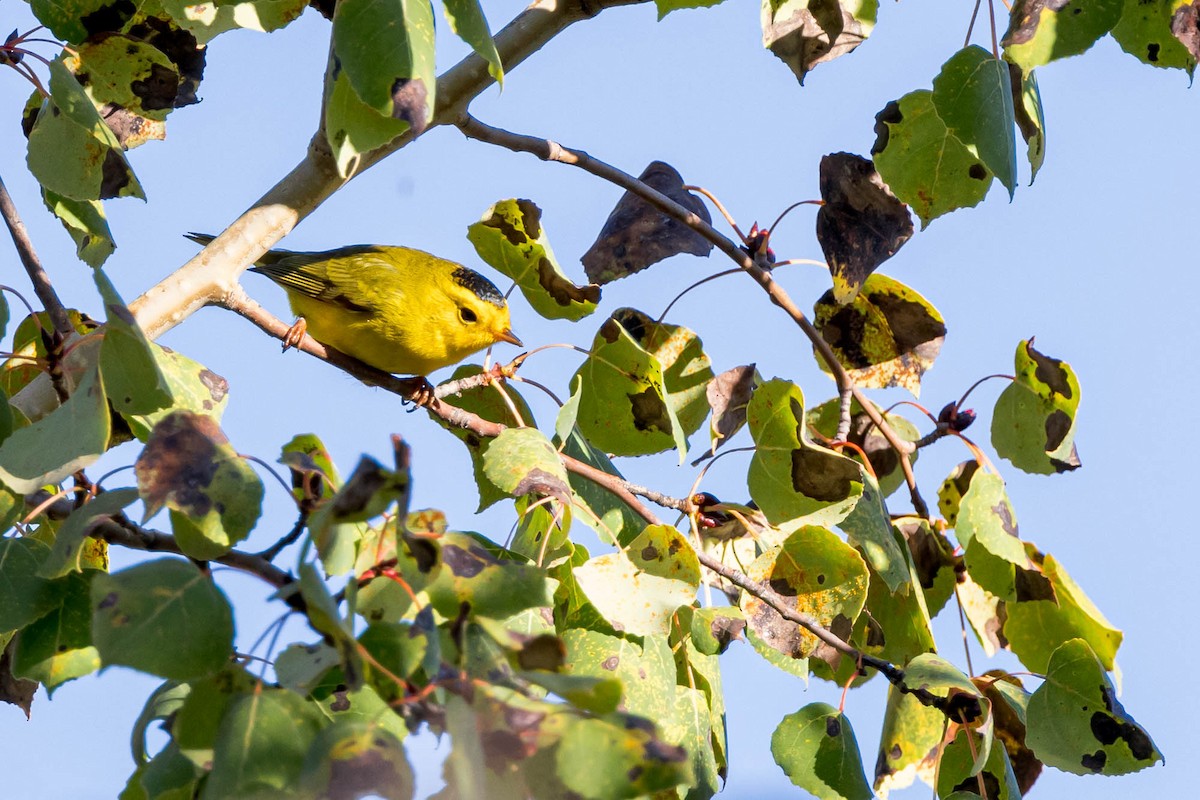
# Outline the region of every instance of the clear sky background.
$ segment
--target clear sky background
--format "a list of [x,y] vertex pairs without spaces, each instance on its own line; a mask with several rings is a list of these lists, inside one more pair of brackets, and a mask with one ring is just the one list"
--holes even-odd
[[[1038,70],[1049,129],[1047,163],[1031,188],[1025,164],[1014,203],[996,186],[982,206],[937,220],[881,269],[923,293],[944,315],[949,331],[940,359],[924,381],[921,401],[935,411],[984,374],[1010,371],[1017,341],[1036,334],[1038,349],[1072,363],[1083,386],[1077,441],[1084,468],[1068,475],[1035,478],[999,461],[1024,537],[1056,556],[1126,638],[1120,653],[1124,704],[1164,751],[1168,765],[1123,778],[1078,778],[1047,770],[1032,797],[1186,797],[1195,787],[1187,762],[1197,743],[1194,723],[1200,704],[1188,678],[1198,653],[1190,627],[1200,555],[1191,508],[1194,476],[1198,274],[1196,235],[1200,106],[1185,74],[1146,67],[1105,39],[1091,52]],[[715,9],[674,13],[658,24],[652,5],[611,11],[572,28],[509,75],[503,93],[492,89],[471,107],[483,122],[558,140],[635,173],[660,158],[717,194],[743,225],[769,221],[796,199],[816,198],[819,157],[840,150],[869,154],[876,111],[908,91],[929,87],[941,64],[962,46],[972,3],[883,3],[875,35],[852,55],[815,68],[804,87],[761,45],[758,2],[730,0]],[[136,149],[130,158],[150,200],[107,204],[119,248],[105,268],[128,302],[195,253],[184,231],[220,231],[300,160],[317,120],[329,25],[311,11],[278,34],[236,32],[218,37],[209,50],[201,104],[171,114],[167,140]],[[222,425],[237,449],[272,462],[293,434],[315,431],[347,473],[363,451],[387,459],[390,433],[399,432],[414,446],[415,507],[444,508],[453,526],[504,540],[513,521],[505,503],[479,517],[465,449],[420,413],[405,414],[395,396],[373,390],[301,353],[280,354],[278,344],[229,312],[207,308],[161,339],[230,380],[231,398]],[[496,200],[524,196],[538,203],[558,260],[580,281],[579,261],[621,192],[577,170],[467,140],[454,129],[436,129],[339,191],[285,240],[291,249],[322,249],[350,243],[407,244],[480,268],[465,230]],[[17,800],[115,798],[131,769],[129,729],[156,680],[116,667],[37,696],[29,723],[14,707],[0,708],[0,736],[8,763],[0,796]],[[730,276],[686,296],[669,318],[699,332],[717,371],[754,361],[762,374],[796,380],[814,405],[835,394],[801,334],[744,276]],[[731,761],[725,798],[803,796],[773,763],[768,740],[779,719],[811,701],[837,702],[838,689],[816,681],[808,689],[736,643],[723,658]],[[65,301],[100,317],[91,277],[56,220],[44,211],[27,170],[18,121],[29,87],[12,73],[0,72],[0,170]],[[577,324],[543,322],[517,295],[513,326],[529,346],[568,340],[586,347],[608,312],[629,304],[656,316],[682,287],[731,264],[683,255],[606,289],[600,313]],[[237,605],[239,648],[248,649],[279,611],[253,579],[223,570],[217,580]],[[668,455],[618,461],[628,477],[675,495],[685,495],[697,472]],[[846,703],[871,775],[882,713],[884,682],[876,677]],[[810,208],[793,212],[772,240],[779,257],[820,258]],[[967,451],[951,439],[923,452],[916,470],[927,500]],[[291,526],[290,500],[269,481],[265,515],[247,546],[263,548]],[[525,373],[563,393],[580,356],[556,349],[530,360]],[[423,797],[439,787],[440,761],[450,747],[427,736],[409,742]],[[744,499],[747,456],[723,458],[703,485],[723,498]],[[830,285],[823,269],[790,266],[776,276],[805,308]],[[970,433],[987,448],[992,405],[1003,384],[990,381],[972,397],[981,419]],[[942,654],[964,667],[956,617],[949,607],[935,623]],[[282,292],[260,276],[246,275],[246,289],[282,317],[289,316]],[[0,242],[0,282],[29,287],[11,246]],[[454,64],[464,52],[439,16],[439,69]],[[544,428],[557,409],[537,391],[524,392]],[[497,0],[486,5],[497,30],[521,5]],[[137,447],[127,444],[106,456],[103,468],[133,463]],[[976,669],[1019,667],[1011,657],[988,662],[972,640]],[[9,3],[3,23],[26,29],[27,8]],[[896,513],[909,509],[902,491],[889,502]],[[133,562],[114,550],[114,568]],[[899,797],[928,797],[923,787]],[[988,42],[985,22],[974,41]]]

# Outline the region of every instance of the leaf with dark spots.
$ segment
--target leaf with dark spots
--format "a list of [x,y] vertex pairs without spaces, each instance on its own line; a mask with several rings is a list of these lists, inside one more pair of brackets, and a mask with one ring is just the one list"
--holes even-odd
[[897,125],[903,121],[903,114],[898,101],[889,101],[881,111],[877,113],[874,128],[876,139],[872,146],[871,151],[872,156],[885,151],[889,142],[890,126]]
[[567,277],[558,264],[541,221],[541,210],[531,200],[514,198],[497,202],[475,223],[468,228],[468,238],[484,261],[515,281],[526,299],[539,314],[547,318],[577,320],[593,312],[601,296],[600,287],[594,284],[578,286]]
[[522,670],[543,670],[553,672],[559,671],[564,666],[566,655],[565,646],[560,638],[553,634],[542,634],[526,642],[517,653],[518,664]]
[[855,484],[861,481],[860,469],[850,460],[835,454],[807,448],[797,448],[792,451],[792,486],[795,491],[817,501],[830,503],[844,500],[852,494]]
[[569,505],[571,501],[571,492],[567,482],[558,476],[536,468],[525,475],[513,490],[513,494],[517,496],[531,494],[554,497],[564,504]]
[[449,570],[459,577],[468,578],[475,577],[490,563],[474,553],[456,546],[451,545],[441,548],[443,562]]
[[1074,440],[1075,415],[1080,399],[1079,384],[1074,372],[1066,362],[1046,356],[1034,349],[1031,339],[1019,343],[1015,359],[1016,380],[1007,387],[997,400],[992,425],[992,439],[998,453],[1026,472],[1048,474],[1073,470],[1081,466]]
[[206,64],[206,48],[200,44],[192,32],[180,27],[173,20],[161,17],[147,16],[126,31],[129,36],[140,39],[163,53],[174,64],[178,77],[178,85],[172,107],[180,108],[199,102],[197,91],[203,77]]
[[1035,601],[1049,601],[1057,604],[1057,597],[1052,583],[1038,570],[1018,568],[1015,572],[1015,591],[1017,603]]
[[347,481],[332,499],[329,508],[334,521],[340,522],[365,520],[377,515],[398,498],[402,492],[407,491],[407,482],[399,475],[382,467],[378,461],[364,455]]
[[869,275],[882,263],[893,255],[914,234],[909,209],[895,197],[880,177],[871,161],[851,153],[836,153],[822,157],[820,165],[820,190],[824,203],[817,213],[816,233],[833,278],[833,294],[838,303],[845,304],[853,300]]
[[398,78],[393,85],[391,93],[393,104],[392,117],[407,122],[414,136],[419,136],[427,127],[431,112],[428,93],[424,82],[419,78]]
[[[636,195],[626,192],[609,215],[596,240],[581,259],[588,277],[594,283],[602,285],[643,270],[660,261],[680,253],[707,256],[714,246],[685,224],[667,216]],[[684,180],[673,167],[661,161],[654,161],[638,176],[640,180],[690,211],[707,223],[711,223],[711,217],[704,203],[697,197],[684,189]]]
[[788,0],[763,4],[762,23],[764,45],[790,68],[802,85],[806,76],[816,65],[827,62],[853,51],[868,38],[876,23],[877,3],[843,2],[836,0]]
[[1110,31],[1120,20],[1125,4],[1124,0],[1015,0],[1009,16],[1010,25],[1002,41],[1005,59],[1026,70],[1086,51],[1100,38]]
[[119,149],[107,149],[101,167],[101,180],[98,199],[104,200],[122,196],[134,180],[132,172],[128,163]]
[[628,394],[632,424],[639,431],[657,431],[669,434],[673,428],[666,403],[660,394],[652,387],[648,387],[644,390],[634,394]]
[[178,75],[172,70],[155,63],[151,68],[150,74],[146,79],[133,81],[130,85],[132,91],[141,101],[143,108],[147,110],[161,110],[174,108],[180,81]]
[[[919,397],[921,376],[934,364],[946,334],[946,328],[940,313],[922,296],[902,283],[876,272],[865,279],[859,292],[847,306],[839,303],[833,290],[827,291],[814,306],[814,322],[856,384],[880,388],[900,385]],[[826,372],[830,371],[824,360],[817,360]]]

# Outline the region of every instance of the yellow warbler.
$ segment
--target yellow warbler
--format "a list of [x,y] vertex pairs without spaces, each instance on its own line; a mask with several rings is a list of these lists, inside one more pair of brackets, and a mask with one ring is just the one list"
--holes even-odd
[[[265,275],[285,289],[293,312],[300,318],[295,329],[297,336],[306,331],[319,341],[386,372],[423,376],[500,341],[522,346],[512,329],[506,300],[491,281],[472,269],[416,249],[396,246],[356,245],[318,252],[268,251],[250,270]],[[205,245],[214,237],[192,233],[189,238]]]

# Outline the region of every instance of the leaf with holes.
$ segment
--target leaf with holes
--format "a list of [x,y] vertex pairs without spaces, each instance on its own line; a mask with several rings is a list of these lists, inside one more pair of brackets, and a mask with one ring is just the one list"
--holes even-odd
[[1004,58],[1026,70],[1063,58],[1082,53],[1089,49],[1119,22],[1125,4],[1124,0],[1015,0],[1009,15],[1010,23],[1001,43]]
[[803,394],[799,386],[774,378],[758,388],[751,399],[747,413],[750,430],[756,446],[748,474],[750,495],[772,524],[837,524],[849,514],[863,494],[861,467],[854,461],[828,449],[811,444],[807,436]]
[[207,575],[188,562],[177,558],[165,558],[140,564],[112,574],[97,573],[91,582],[92,639],[105,666],[122,665],[167,678],[187,681],[219,670],[232,657],[234,628],[231,609],[226,598]]
[[249,535],[260,515],[264,488],[258,476],[233,448],[215,421],[209,417],[178,409],[156,425],[135,464],[139,493],[145,505],[144,521],[164,507],[170,508],[172,527],[181,550],[193,558],[212,559],[221,556]]
[[[814,323],[857,385],[878,388],[900,386],[919,397],[921,376],[934,364],[946,334],[946,328],[940,313],[921,295],[898,281],[876,272],[868,277],[854,300],[846,306],[836,301],[833,290],[827,291],[814,305]],[[818,356],[818,362],[827,373],[831,371]]]
[[1109,678],[1091,648],[1080,638],[1063,643],[1050,658],[1045,680],[1030,698],[1027,713],[1027,743],[1038,758],[1048,765],[1075,774],[1121,775],[1147,768],[1164,759],[1147,732],[1126,713]]
[[816,234],[833,278],[833,296],[840,305],[854,300],[865,281],[879,265],[896,253],[912,235],[913,227],[909,210],[884,183],[870,160],[851,153],[835,153],[822,157],[820,165],[820,187],[823,204],[817,213]]
[[876,169],[897,198],[909,205],[921,219],[923,230],[933,219],[960,208],[973,207],[983,200],[991,184],[993,174],[976,154],[951,132],[936,110],[931,90],[917,90],[889,103],[876,116],[876,140],[871,150]]
[[468,237],[481,259],[514,281],[534,310],[547,319],[567,319],[576,321],[594,312],[601,296],[600,287],[595,283],[577,287],[563,272],[554,255],[541,222],[541,210],[532,201],[524,199],[510,199],[497,202],[489,208],[480,221],[468,227]]
[[[596,284],[602,285],[643,270],[660,261],[681,253],[707,257],[712,250],[713,244],[684,223],[666,215],[636,195],[627,191],[610,214],[596,240],[581,258],[588,278]],[[655,160],[639,176],[640,181],[671,199],[707,223],[711,223],[711,216],[703,202],[685,189],[681,175],[671,165]]]
[[776,728],[771,738],[771,752],[776,762],[796,785],[822,800],[868,800],[874,796],[867,784],[856,739],[849,721],[841,712],[825,703],[812,703],[793,713],[786,715]]
[[1065,362],[1042,354],[1033,347],[1033,338],[1019,343],[1015,357],[1015,380],[1001,394],[996,403],[992,424],[992,442],[998,454],[1026,472],[1041,474],[1061,473],[1079,468],[1081,464],[1074,442],[1076,412],[1080,399],[1080,386],[1073,369]]
[[[863,608],[867,594],[868,570],[860,554],[827,529],[816,526],[805,526],[792,533],[780,547],[771,549],[745,568],[747,576],[770,586],[788,607],[813,618],[825,628],[840,624],[852,625]],[[749,628],[771,647],[792,658],[806,658],[816,650],[819,640],[811,633],[785,618],[759,598],[743,593],[741,606]]]
[[815,0],[768,0],[762,3],[763,44],[790,68],[802,84],[808,72],[816,66],[851,52],[866,40],[874,28],[878,11],[878,0],[836,0],[832,2],[819,2]]

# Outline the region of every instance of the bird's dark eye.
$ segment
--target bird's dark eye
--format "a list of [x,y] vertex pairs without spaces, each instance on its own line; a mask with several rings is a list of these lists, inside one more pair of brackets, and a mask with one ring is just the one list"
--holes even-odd
[[472,310],[464,307],[460,307],[459,310],[460,319],[464,322],[469,323],[473,323],[477,321],[477,314]]

